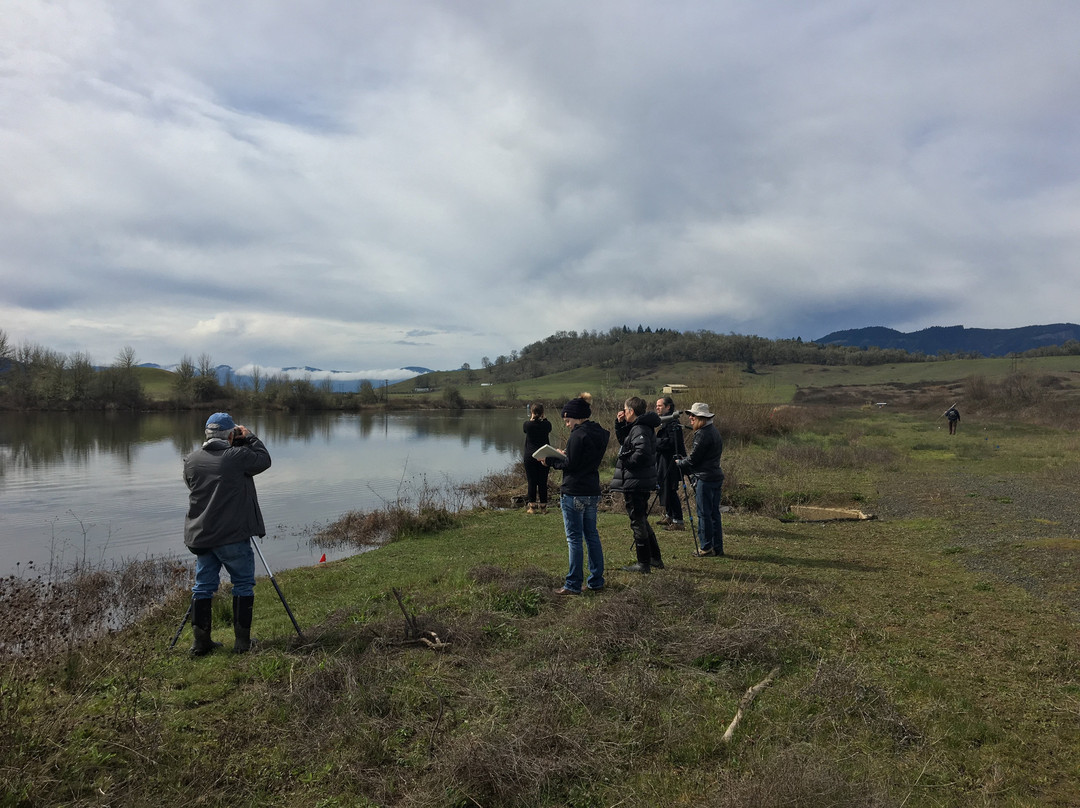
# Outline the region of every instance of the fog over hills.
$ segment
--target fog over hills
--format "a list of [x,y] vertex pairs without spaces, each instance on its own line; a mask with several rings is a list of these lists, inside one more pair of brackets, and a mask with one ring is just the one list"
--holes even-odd
[[[310,366],[270,367],[259,365],[258,372],[262,382],[274,376],[286,377],[292,380],[308,379],[316,384],[322,384],[329,378],[333,392],[355,392],[363,381],[368,381],[376,388],[435,371],[424,367],[410,366],[401,368],[348,371],[332,369],[328,370]],[[255,367],[249,364],[234,368],[228,364],[214,366],[219,382],[223,384],[229,381],[239,388],[253,388]],[[155,363],[141,363],[140,367],[158,368],[172,372],[176,371],[179,365],[175,364],[163,366]]]

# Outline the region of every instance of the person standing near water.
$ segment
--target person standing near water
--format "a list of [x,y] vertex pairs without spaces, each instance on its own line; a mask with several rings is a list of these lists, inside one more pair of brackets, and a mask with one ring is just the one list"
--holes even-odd
[[544,415],[544,406],[540,403],[533,403],[530,408],[530,419],[524,422],[523,427],[525,437],[523,464],[527,481],[526,514],[547,513],[549,466],[531,457],[534,452],[549,442],[552,425]]
[[[591,394],[583,393],[565,404],[562,410],[562,418],[571,431],[561,458],[545,458],[546,465],[563,470],[563,480],[560,490],[562,511],[569,555],[569,569],[563,586],[555,592],[561,595],[581,595],[583,583],[592,591],[604,589],[604,560],[601,542],[597,527],[597,510],[601,494],[598,469],[606,451],[610,433],[591,419]],[[588,551],[589,578],[586,582],[584,575],[584,548]]]
[[185,544],[197,557],[191,608],[191,619],[195,639],[190,651],[191,656],[204,656],[222,645],[211,639],[211,599],[219,587],[221,567],[225,567],[232,582],[233,603],[234,653],[244,653],[249,650],[255,583],[255,561],[250,540],[252,536],[264,537],[266,533],[253,477],[271,467],[271,458],[264,444],[245,426],[236,424],[228,413],[214,413],[206,422],[204,432],[206,440],[200,447],[185,458],[183,476],[189,490],[189,505],[185,520]]

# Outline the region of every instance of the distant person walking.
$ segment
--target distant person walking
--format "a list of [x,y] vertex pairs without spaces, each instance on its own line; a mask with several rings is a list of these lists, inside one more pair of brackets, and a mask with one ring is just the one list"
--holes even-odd
[[681,475],[676,464],[676,458],[684,457],[686,453],[683,428],[671,397],[667,396],[656,401],[655,411],[662,422],[656,434],[656,456],[657,478],[660,503],[664,509],[664,516],[657,522],[670,531],[684,530],[682,505],[678,493]]
[[271,467],[271,458],[264,444],[245,426],[236,424],[228,413],[215,413],[205,422],[205,443],[184,459],[184,478],[189,490],[189,505],[185,521],[185,545],[197,556],[191,608],[191,619],[195,640],[190,650],[191,656],[202,656],[222,645],[211,640],[211,599],[219,587],[221,567],[225,567],[231,579],[233,599],[234,653],[249,651],[255,581],[255,563],[250,538],[266,534],[253,477]]
[[654,412],[647,412],[647,403],[639,397],[631,397],[625,401],[623,409],[617,413],[614,429],[616,437],[621,444],[610,488],[614,492],[621,492],[630,522],[637,562],[623,567],[624,571],[648,574],[652,568],[663,569],[664,565],[655,533],[648,521],[649,500],[656,487],[656,429],[660,424],[660,417]]
[[696,506],[699,522],[698,550],[694,554],[700,557],[724,555],[721,515],[721,492],[724,476],[720,463],[723,447],[722,439],[713,422],[714,415],[706,403],[693,403],[687,413],[694,432],[689,456],[677,462],[682,472],[693,476],[696,496]]
[[535,451],[548,443],[553,424],[545,418],[543,404],[535,403],[530,406],[530,418],[523,423],[523,430],[525,437],[523,463],[527,481],[526,514],[547,513],[549,466],[531,457]]
[[[610,433],[591,419],[591,394],[583,393],[565,404],[562,410],[562,417],[570,432],[562,458],[546,458],[544,462],[563,471],[563,480],[560,490],[562,511],[569,554],[569,568],[564,585],[555,592],[561,595],[580,595],[585,582],[591,591],[604,589],[604,557],[597,525],[597,510],[601,494],[598,469],[606,451]],[[584,552],[583,543],[588,552],[589,577],[586,583],[584,576]]]
[[944,415],[948,422],[949,432],[950,435],[954,435],[956,432],[958,424],[960,420],[960,414],[954,405],[947,410]]

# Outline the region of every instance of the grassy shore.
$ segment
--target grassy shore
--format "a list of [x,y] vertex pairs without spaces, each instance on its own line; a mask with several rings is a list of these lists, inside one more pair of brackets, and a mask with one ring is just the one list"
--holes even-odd
[[[558,512],[528,517],[519,510],[483,510],[413,529],[374,552],[277,576],[305,632],[301,643],[268,581],[258,586],[254,632],[262,640],[255,654],[188,659],[183,644],[166,649],[186,605],[181,596],[130,628],[39,663],[8,659],[0,679],[1,805],[610,806],[1075,806],[1080,787],[1080,599],[1077,593],[1080,517],[1075,512],[1078,434],[965,412],[959,435],[949,437],[938,414],[873,408],[807,415],[799,430],[730,441],[724,457],[736,512],[725,516],[727,559],[692,559],[689,533],[660,533],[667,568],[644,577],[618,571],[634,559],[626,516],[616,509],[600,515],[609,579],[606,591],[570,599],[552,594],[566,570],[566,548]],[[787,508],[802,503],[857,507],[878,517],[870,521],[791,522]],[[767,680],[726,743],[722,739],[748,689]],[[222,597],[215,613],[217,638],[230,642],[228,604]]]

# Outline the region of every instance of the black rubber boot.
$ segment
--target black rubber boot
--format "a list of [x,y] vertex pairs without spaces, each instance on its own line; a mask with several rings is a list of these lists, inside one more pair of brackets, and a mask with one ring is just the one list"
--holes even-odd
[[631,521],[631,526],[634,543],[636,558],[639,564],[649,565],[652,557],[652,552],[649,539],[649,526],[646,519],[635,519]]
[[254,596],[233,596],[233,624],[235,640],[233,649],[233,653],[239,654],[246,653],[251,649],[252,641],[250,635]]
[[664,564],[661,557],[661,553],[655,532],[652,527],[646,521],[645,526],[648,534],[648,538],[650,561],[650,565],[658,569],[664,569]]
[[651,565],[646,562],[636,562],[636,563],[622,567],[623,571],[645,574],[649,574],[651,571]]
[[212,652],[223,644],[212,641],[211,631],[212,597],[203,599],[193,599],[192,606],[191,620],[194,634],[194,641],[189,653],[194,657],[203,656]]

